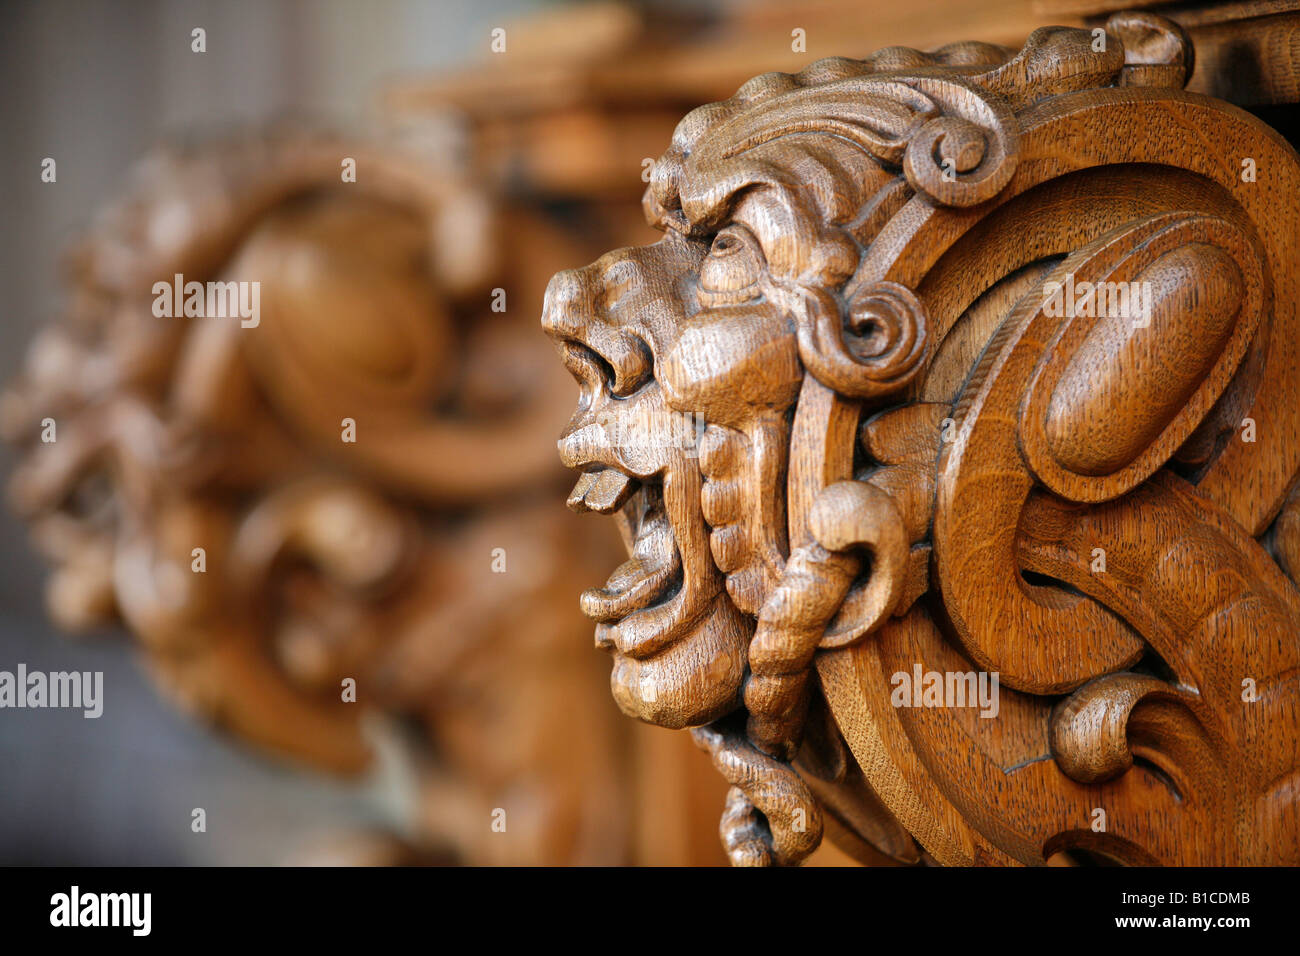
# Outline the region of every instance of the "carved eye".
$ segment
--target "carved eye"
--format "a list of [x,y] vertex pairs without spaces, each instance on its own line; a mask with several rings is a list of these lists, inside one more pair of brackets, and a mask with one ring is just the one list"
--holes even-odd
[[763,253],[757,241],[744,226],[732,225],[715,235],[710,251],[700,267],[699,284],[707,304],[738,303],[757,297],[761,293],[760,282],[765,264]]

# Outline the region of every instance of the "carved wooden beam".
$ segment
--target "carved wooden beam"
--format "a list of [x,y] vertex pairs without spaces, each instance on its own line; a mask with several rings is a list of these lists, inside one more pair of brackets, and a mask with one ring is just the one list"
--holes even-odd
[[1115,13],[1102,29],[1037,29],[1020,49],[961,42],[927,54],[893,46],[865,59],[824,58],[796,74],[766,73],[683,119],[655,170],[643,204],[662,240],[614,251],[551,280],[542,321],[583,392],[559,446],[563,463],[582,472],[569,505],[616,516],[632,557],[581,600],[613,662],[613,697],[628,715],[692,732],[731,786],[721,826],[726,852],[736,864],[797,863],[817,845],[824,826],[863,861],[1038,864],[1090,858],[1156,864],[1300,863],[1300,597],[1293,579],[1300,568],[1300,429],[1295,242],[1300,226],[1300,158],[1278,134],[1236,106],[1183,89],[1201,57],[1178,22],[1150,14]]

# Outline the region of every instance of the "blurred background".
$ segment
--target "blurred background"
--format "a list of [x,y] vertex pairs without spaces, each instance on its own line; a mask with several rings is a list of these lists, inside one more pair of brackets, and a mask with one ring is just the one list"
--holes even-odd
[[[128,169],[148,147],[167,137],[215,134],[293,114],[356,123],[385,78],[436,71],[482,56],[490,27],[541,6],[536,0],[482,0],[461,3],[377,2],[237,2],[35,0],[5,4],[0,11],[0,62],[6,142],[0,186],[6,211],[0,283],[7,310],[0,331],[0,381],[14,378],[35,332],[64,306],[58,262],[99,208],[124,187]],[[34,556],[22,523],[6,508],[0,515],[0,669],[103,670],[109,700],[102,718],[90,721],[70,710],[0,711],[0,862],[8,864],[261,864],[285,862],[314,854],[322,841],[360,824],[403,825],[402,786],[381,775],[344,783],[266,758],[213,733],[171,706],[151,684],[130,644],[107,631],[70,639],[52,625],[42,595],[48,569]],[[58,158],[57,187],[31,174],[45,155]],[[208,840],[189,829],[193,807],[204,807],[212,824]],[[191,29],[207,29],[207,55],[191,52]],[[0,453],[0,470],[9,475],[15,453],[7,446]]]
[[[7,392],[0,469],[12,486],[0,519],[0,669],[104,671],[106,709],[96,721],[75,710],[0,710],[0,864],[270,864],[292,862],[582,862],[721,863],[715,831],[723,787],[683,735],[630,725],[607,697],[608,666],[575,608],[578,589],[598,583],[619,561],[612,533],[564,513],[565,475],[551,459],[574,387],[552,402],[557,365],[535,328],[546,277],[614,246],[651,239],[638,208],[645,162],[663,151],[676,121],[693,106],[727,96],[750,75],[898,43],[929,47],[964,38],[1018,44],[1033,7],[1027,2],[885,4],[844,0],[554,4],[531,0],[130,0],[14,0],[0,9],[3,129],[0,379]],[[239,339],[179,320],[163,330],[149,315],[149,277],[231,275],[264,277],[264,337]],[[232,557],[196,592],[164,593],[198,529],[218,527]],[[360,467],[338,458],[336,393],[351,394],[383,424]],[[538,834],[506,850],[464,833],[511,799]],[[464,573],[453,557],[509,540],[510,584]],[[338,714],[337,676],[366,669],[369,706]],[[339,155],[360,155],[361,201],[336,192]],[[275,351],[275,335],[319,334],[333,352]],[[60,448],[41,448],[32,428],[57,406]],[[356,532],[375,552],[354,567],[336,539]],[[433,358],[406,382],[402,358],[427,347]],[[186,144],[141,169],[135,164],[158,143]],[[512,296],[507,316],[492,315],[489,294],[502,287]],[[356,329],[397,328],[382,347]],[[275,264],[304,261],[311,286]],[[57,159],[57,181],[41,181],[43,158]],[[206,810],[207,833],[190,829],[195,807]],[[505,27],[505,50],[491,50],[495,28]],[[172,471],[178,448],[193,458]]]

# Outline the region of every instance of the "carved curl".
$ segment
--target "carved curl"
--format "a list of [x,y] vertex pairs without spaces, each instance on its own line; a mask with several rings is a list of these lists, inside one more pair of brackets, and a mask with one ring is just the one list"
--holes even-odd
[[1128,738],[1129,721],[1134,711],[1143,701],[1153,697],[1178,700],[1181,696],[1164,681],[1139,674],[1122,673],[1105,676],[1090,682],[1056,706],[1051,715],[1050,728],[1050,745],[1057,764],[1068,777],[1082,783],[1095,783],[1119,776],[1132,766],[1134,757]]
[[[1159,471],[1221,396],[1236,418],[1255,400],[1249,383],[1227,390],[1244,354],[1256,326],[1235,303],[1265,301],[1269,281],[1290,282],[1285,268],[1251,269],[1246,239],[1209,258],[1213,214],[1246,236],[1258,194],[1242,193],[1233,171],[1211,152],[1171,157],[1162,131],[1194,119],[1229,131],[1219,141],[1268,144],[1230,113],[1176,91],[1191,64],[1178,28],[1148,16],[1111,20],[1115,32],[1098,48],[1088,30],[1037,30],[1015,57],[992,56],[985,69],[939,70],[899,50],[866,62],[827,60],[794,77],[769,74],[686,118],[655,172],[645,203],[654,223],[698,241],[736,223],[760,244],[770,278],[762,305],[793,329],[806,372],[792,421],[787,480],[790,556],[754,597],[759,622],[749,647],[745,737],[736,733],[740,714],[696,734],[735,787],[724,822],[724,842],[737,862],[793,862],[779,818],[764,830],[760,793],[787,794],[812,688],[811,665],[869,783],[941,862],[1039,861],[1055,835],[1077,830],[1080,787],[1156,815],[1188,793],[1194,820],[1258,818],[1264,842],[1295,831],[1277,807],[1293,789],[1293,735],[1271,752],[1253,724],[1249,746],[1221,744],[1243,728],[1237,685],[1247,661],[1232,656],[1259,633],[1295,633],[1296,601],[1244,532],[1274,514],[1296,453],[1275,448],[1269,476],[1233,442],[1194,487]],[[1117,253],[1085,281],[1147,282],[1176,307],[1152,310],[1156,329],[1112,364],[1156,398],[1193,411],[1134,481],[1092,495],[1064,494],[1039,465],[1026,422],[1059,437],[1053,451],[1073,460],[1095,443],[1102,463],[1150,443],[1145,429],[1157,401],[1120,402],[1118,388],[1095,388],[1100,361],[1081,361],[1059,397],[1045,357],[1073,355],[1034,288],[1053,269],[1076,273],[1099,248]],[[1013,731],[887,705],[890,673],[919,661],[947,670],[969,663],[1000,676]],[[1239,336],[1202,400],[1169,389],[1168,372],[1193,345],[1206,346],[1184,313]],[[1138,813],[1114,826],[1151,842],[1150,859],[1249,859],[1246,845],[1179,845],[1178,824],[1151,834]],[[1154,273],[1118,251],[1146,249],[1168,216],[1191,217],[1186,245]],[[1274,686],[1247,719],[1292,733],[1278,702],[1293,686],[1293,641],[1270,662]],[[868,474],[851,441],[862,413],[874,415],[864,442],[877,468]],[[1110,356],[1120,333],[1105,326],[1088,358]],[[1128,667],[1166,667],[1177,677],[1102,676]],[[849,549],[860,543],[872,550],[867,586],[853,588],[864,563]],[[1286,383],[1292,336],[1270,343]],[[875,414],[911,387],[914,412]],[[1088,684],[1052,718],[1050,697]],[[1098,573],[1086,560],[1104,542],[1110,571]],[[1299,536],[1283,521],[1277,544],[1291,554]],[[1061,773],[1041,761],[1046,727]],[[753,481],[765,495],[782,491],[769,471]],[[843,494],[846,508],[826,518],[829,495]],[[1268,761],[1246,785],[1239,768]],[[877,627],[876,640],[837,652]],[[900,778],[901,766],[928,768]]]
[[774,759],[753,746],[745,736],[721,723],[694,729],[691,733],[696,745],[711,755],[714,767],[732,785],[720,824],[721,837],[730,861],[737,866],[795,865],[805,859],[820,843],[823,831],[822,810],[807,785],[788,764]]
[[922,370],[927,353],[928,327],[925,307],[911,290],[897,283],[884,280],[863,285],[851,297],[843,319],[828,293],[806,292],[810,302],[806,320],[797,325],[801,361],[818,379],[845,395],[863,398],[902,389]]
[[904,158],[903,168],[909,183],[918,191],[926,194],[939,204],[953,206],[974,205],[992,197],[1006,185],[1015,169],[1014,135],[1006,125],[995,127],[991,137],[978,125],[960,117],[942,116],[928,122],[909,143]]

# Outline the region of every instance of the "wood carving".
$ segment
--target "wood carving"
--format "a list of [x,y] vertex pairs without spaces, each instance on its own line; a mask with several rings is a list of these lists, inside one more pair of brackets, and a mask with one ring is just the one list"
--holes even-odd
[[615,516],[632,557],[581,600],[613,662],[612,694],[627,715],[692,732],[731,786],[721,825],[733,864],[799,863],[827,832],[863,862],[1300,864],[1300,420],[1295,240],[1300,231],[1300,158],[1281,137],[1238,107],[1185,90],[1195,53],[1182,27],[1157,15],[1121,13],[1107,20],[1104,36],[1073,28],[1037,29],[1019,51],[980,43],[820,60],[799,73],[758,75],[730,99],[689,113],[656,166],[643,206],[664,237],[652,245],[620,249],[551,280],[542,320],[582,393],[559,447],[563,462],[582,472],[569,506]]
[[[631,852],[629,741],[604,692],[599,665],[583,649],[584,624],[564,596],[612,554],[612,535],[587,536],[553,499],[562,475],[542,434],[564,418],[571,385],[526,328],[523,310],[492,312],[492,282],[510,262],[509,293],[537,299],[550,272],[580,249],[520,204],[502,211],[472,185],[400,152],[321,134],[285,131],[273,136],[165,151],[143,165],[127,198],[112,208],[74,256],[69,314],[43,334],[3,403],[6,431],[25,451],[11,483],[11,499],[31,523],[35,542],[55,565],[48,600],[58,622],[78,630],[120,620],[139,641],[160,684],[186,707],[261,748],[332,771],[357,772],[371,761],[370,720],[377,715],[419,727],[417,751],[425,765],[418,850],[436,859],[511,864],[626,862]],[[219,317],[156,317],[152,285],[179,273],[188,281],[259,281],[261,316],[255,327]],[[356,160],[356,182],[341,177],[341,157]],[[505,835],[492,828],[495,807],[509,814]],[[46,418],[55,422],[57,441],[41,441]],[[345,419],[354,420],[356,442],[344,441]],[[354,704],[341,688],[355,680]]]

